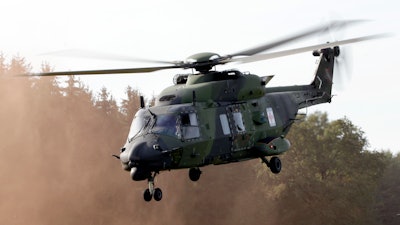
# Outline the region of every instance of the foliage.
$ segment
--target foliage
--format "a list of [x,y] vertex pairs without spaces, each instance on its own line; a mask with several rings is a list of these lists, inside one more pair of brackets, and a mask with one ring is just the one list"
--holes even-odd
[[382,153],[366,151],[367,141],[362,131],[346,118],[329,122],[326,114],[317,113],[309,116],[304,122],[297,124],[291,129],[288,138],[292,143],[291,150],[281,158],[284,164],[284,170],[277,176],[267,172],[265,168],[258,168],[259,177],[266,180],[271,187],[265,191],[268,198],[272,199],[276,202],[276,206],[279,217],[279,224],[290,224],[294,221],[299,221],[298,224],[375,224],[377,215],[373,213],[375,204],[375,195],[379,178],[382,174],[385,167]]
[[104,87],[103,87],[100,92],[97,99],[98,99],[95,104],[95,107],[106,115],[114,118],[118,116],[118,109],[116,101],[110,94],[106,88]]
[[400,153],[394,156],[390,152],[386,152],[386,164],[387,166],[384,172],[379,185],[378,200],[379,198],[378,207],[377,205],[379,219],[383,224],[388,225],[394,225],[399,223],[400,219],[400,199],[399,195],[400,191]]
[[132,120],[134,115],[138,109],[140,105],[140,99],[137,97],[141,95],[140,94],[139,91],[134,89],[130,86],[129,85],[126,89],[126,91],[127,99],[123,99],[122,101],[121,110],[122,114],[125,116],[127,124],[128,122],[129,124]]

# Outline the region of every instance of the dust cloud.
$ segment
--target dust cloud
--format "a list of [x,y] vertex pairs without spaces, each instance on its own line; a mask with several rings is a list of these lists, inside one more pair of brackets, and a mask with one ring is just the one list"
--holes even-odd
[[163,172],[156,177],[156,186],[163,189],[164,196],[161,202],[144,202],[142,193],[147,186],[147,182],[133,182],[128,173],[122,170],[120,164],[110,155],[118,153],[125,140],[129,124],[103,113],[95,107],[89,93],[85,92],[78,94],[60,94],[54,78],[16,78],[3,75],[0,79],[0,138],[1,142],[0,147],[0,224],[7,224],[178,224],[233,224],[272,223],[273,212],[265,209],[266,203],[260,199],[262,184],[257,183],[254,166],[258,161],[220,166],[211,166],[204,168],[202,178],[197,182],[190,182],[187,170]]

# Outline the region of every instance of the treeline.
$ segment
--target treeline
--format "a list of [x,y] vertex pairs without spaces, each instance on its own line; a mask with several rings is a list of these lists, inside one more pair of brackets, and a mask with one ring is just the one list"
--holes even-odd
[[[311,114],[302,122],[295,124],[288,137],[292,144],[291,150],[281,156],[284,168],[280,174],[274,175],[258,160],[220,166],[204,167],[201,180],[193,183],[188,179],[186,170],[164,172],[157,176],[157,185],[163,188],[165,196],[161,202],[145,203],[142,198],[142,192],[147,186],[147,182],[133,182],[112,154],[117,154],[125,141],[133,115],[139,106],[139,91],[127,86],[125,99],[119,105],[105,87],[100,93],[93,94],[80,80],[73,76],[60,80],[54,77],[16,77],[12,75],[30,72],[31,66],[21,56],[8,59],[0,55],[0,198],[0,224],[7,224],[390,224],[400,224],[400,155],[387,152],[368,151],[368,143],[364,133],[347,119],[329,121],[326,113]],[[45,63],[41,70],[50,71],[51,67]]]

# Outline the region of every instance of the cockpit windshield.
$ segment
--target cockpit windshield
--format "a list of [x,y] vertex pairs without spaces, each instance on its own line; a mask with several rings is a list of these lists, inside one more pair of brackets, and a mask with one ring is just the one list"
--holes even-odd
[[148,109],[140,109],[135,115],[131,125],[130,130],[128,137],[128,142],[130,142],[135,138],[140,135],[145,133],[149,133],[168,136],[173,137],[184,140],[188,140],[200,137],[200,131],[198,123],[197,116],[196,112],[192,111],[182,113],[170,112],[165,114],[159,113],[154,113]]
[[135,115],[135,116],[132,122],[128,136],[128,140],[129,142],[140,133],[142,132],[151,119],[149,114],[148,113],[147,114],[145,109],[140,109]]

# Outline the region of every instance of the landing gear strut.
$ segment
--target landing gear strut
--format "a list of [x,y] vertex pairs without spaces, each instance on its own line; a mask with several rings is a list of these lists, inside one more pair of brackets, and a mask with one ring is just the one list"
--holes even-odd
[[154,188],[154,180],[157,173],[155,171],[154,175],[152,174],[148,179],[148,184],[149,188],[147,188],[144,192],[143,196],[145,201],[149,202],[153,198],[155,199],[153,200],[160,201],[162,198],[162,192],[160,188]]
[[282,164],[279,158],[274,156],[274,157],[271,158],[269,162],[265,157],[261,157],[261,159],[270,169],[272,173],[277,174],[281,171],[282,167]]

